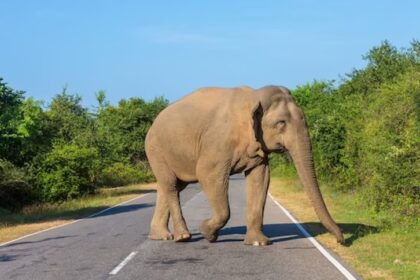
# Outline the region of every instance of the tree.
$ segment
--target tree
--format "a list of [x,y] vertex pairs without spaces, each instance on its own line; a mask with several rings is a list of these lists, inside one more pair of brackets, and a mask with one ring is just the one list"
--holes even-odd
[[40,155],[47,153],[52,147],[52,134],[53,132],[47,116],[43,110],[41,101],[37,101],[32,98],[27,98],[20,107],[21,115],[22,113],[23,120],[18,127],[18,131],[21,136],[20,158],[21,164],[26,164],[31,163],[34,158]]
[[150,102],[146,102],[139,98],[132,98],[128,100],[121,100],[117,106],[106,106],[100,110],[96,120],[97,132],[97,138],[100,143],[100,149],[104,158],[111,162],[121,161],[134,164],[147,160],[144,151],[144,142],[147,132],[158,113],[167,106],[168,102],[162,98],[157,98]]
[[4,83],[2,78],[0,78],[0,157],[8,160],[14,163],[21,163],[19,156],[21,144],[21,139],[23,136],[19,128],[23,121],[23,117],[20,108],[24,99],[24,91],[16,91],[9,87]]
[[83,146],[89,146],[93,145],[94,138],[93,133],[93,127],[94,121],[89,114],[88,110],[81,105],[81,97],[77,95],[68,94],[66,88],[64,88],[62,93],[55,96],[46,113],[48,117],[53,133],[54,142],[63,143],[61,144],[68,143],[77,144]]

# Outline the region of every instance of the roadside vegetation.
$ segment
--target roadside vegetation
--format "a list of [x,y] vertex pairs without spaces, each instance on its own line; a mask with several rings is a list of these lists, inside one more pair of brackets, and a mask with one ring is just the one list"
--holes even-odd
[[[339,82],[329,81],[316,81],[300,86],[292,91],[297,102],[303,109],[310,131],[315,164],[327,203],[334,217],[340,222],[348,238],[349,247],[338,247],[327,237],[320,236],[322,242],[342,255],[360,271],[367,279],[418,279],[420,275],[420,260],[418,256],[420,246],[419,229],[420,205],[420,42],[414,41],[408,49],[398,49],[386,42],[370,50],[365,56],[367,63],[366,68],[354,70]],[[293,165],[287,155],[274,155],[272,159],[273,191],[285,206],[295,212],[296,216],[316,235],[323,231],[297,182],[297,177]]]
[[81,97],[76,94],[69,94],[65,88],[47,106],[40,101],[25,97],[24,92],[11,89],[0,77],[0,210],[18,212],[26,205],[44,203],[59,203],[97,192],[103,186],[112,187],[152,181],[153,177],[148,167],[144,149],[145,136],[155,117],[169,103],[161,97],[148,102],[140,98],[122,99],[117,106],[109,104],[103,91],[97,93],[98,106],[93,110],[89,110],[81,105]]

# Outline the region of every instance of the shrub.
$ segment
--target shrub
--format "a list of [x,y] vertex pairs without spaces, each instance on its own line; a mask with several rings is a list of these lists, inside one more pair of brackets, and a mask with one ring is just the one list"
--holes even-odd
[[386,209],[397,215],[417,217],[420,213],[420,119],[419,103],[420,99],[420,72],[408,72],[393,83],[385,84],[370,96],[368,109],[365,115],[365,126],[361,133],[359,172],[365,185],[364,196],[368,203],[377,211]]
[[144,166],[140,165],[134,166],[120,162],[117,162],[108,167],[103,170],[101,177],[101,185],[114,187],[115,186],[121,186],[136,183],[146,182],[150,182],[153,178],[150,171]]
[[33,189],[29,183],[27,175],[23,170],[16,167],[11,163],[5,160],[0,159],[0,209],[3,208],[15,211],[19,210],[24,205],[28,203],[32,200],[33,196]]
[[96,186],[98,170],[100,166],[99,155],[95,148],[88,148],[70,144],[66,145],[55,146],[51,152],[47,154],[41,165],[38,175],[38,185],[41,191],[42,200],[47,201],[56,201],[70,199],[86,194],[94,192]]

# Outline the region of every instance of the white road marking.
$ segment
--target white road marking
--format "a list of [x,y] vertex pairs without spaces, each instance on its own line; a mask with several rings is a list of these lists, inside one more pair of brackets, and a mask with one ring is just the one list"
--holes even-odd
[[331,262],[346,278],[347,279],[352,280],[356,280],[356,278],[340,263],[321,245],[316,240],[313,236],[311,236],[299,222],[291,215],[289,211],[282,206],[279,202],[275,200],[273,196],[269,193],[270,197],[273,201],[285,214],[298,228],[307,239],[321,252],[321,254],[325,256],[327,260]]
[[133,252],[132,252],[119,264],[108,274],[112,275],[116,275],[130,260],[134,258],[134,257],[138,252],[139,251],[135,251]]
[[4,246],[9,244],[23,239],[29,237],[45,232],[59,228],[79,222],[83,220],[97,216],[116,207],[123,205],[140,198],[145,196],[149,194],[147,193],[138,196],[129,200],[122,202],[113,206],[102,210],[92,214],[86,217],[79,219],[63,224],[55,226],[42,230],[29,234],[22,236],[16,239],[12,240],[2,243],[0,243],[0,247]]

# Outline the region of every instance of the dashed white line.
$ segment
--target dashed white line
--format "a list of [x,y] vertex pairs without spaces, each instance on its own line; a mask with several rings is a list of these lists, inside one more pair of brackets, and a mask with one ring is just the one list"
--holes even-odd
[[132,252],[119,264],[108,274],[112,275],[116,275],[130,260],[134,258],[134,257],[138,252],[139,251],[135,251],[133,252]]
[[327,251],[325,249],[318,241],[306,231],[304,227],[291,215],[289,211],[282,206],[279,202],[275,200],[273,196],[269,193],[270,197],[273,201],[285,214],[298,228],[307,239],[321,252],[321,254],[325,256],[327,260],[331,262],[348,280],[356,280],[356,278],[340,263]]

